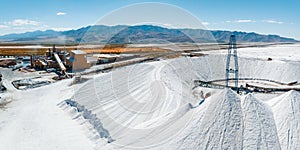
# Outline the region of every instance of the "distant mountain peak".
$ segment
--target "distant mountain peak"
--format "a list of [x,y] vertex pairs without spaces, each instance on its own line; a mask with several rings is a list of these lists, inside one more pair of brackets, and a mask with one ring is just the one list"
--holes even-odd
[[77,43],[95,43],[100,44],[111,43],[122,44],[130,42],[137,43],[158,43],[162,42],[181,43],[200,43],[215,42],[224,43],[228,42],[228,40],[231,34],[235,34],[237,38],[237,42],[300,42],[296,40],[291,38],[281,37],[277,35],[264,35],[253,32],[228,31],[214,30],[213,31],[201,29],[173,29],[152,25],[139,25],[133,26],[119,25],[113,26],[97,25],[92,26],[88,26],[80,28],[75,30],[61,31],[48,30],[44,31],[37,30],[37,31],[15,34],[11,34],[0,36],[0,42],[6,42],[44,44],[42,43],[48,44],[57,42],[61,44],[61,39],[57,38],[63,36],[69,40],[65,41],[70,44]]

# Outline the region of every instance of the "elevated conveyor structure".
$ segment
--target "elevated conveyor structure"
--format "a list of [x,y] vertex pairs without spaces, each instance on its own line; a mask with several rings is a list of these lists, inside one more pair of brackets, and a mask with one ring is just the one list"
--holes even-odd
[[58,63],[61,70],[64,75],[67,75],[66,70],[66,68],[63,63],[59,57],[57,53],[55,53],[53,54],[55,59]]
[[[250,93],[254,92],[267,93],[282,92],[286,92],[291,90],[300,91],[300,84],[296,81],[285,83],[277,81],[267,79],[249,78],[239,78],[240,83],[244,83],[244,86],[242,85],[238,87],[230,85],[229,82],[232,81],[236,81],[236,79],[234,78],[229,78],[227,79],[220,79],[208,81],[194,80],[195,87],[193,88],[200,87],[210,88],[219,89],[223,89],[227,87],[232,89],[236,89],[241,92]],[[258,83],[251,83],[249,82],[254,82],[254,81]],[[228,82],[228,85],[226,85],[226,82]]]

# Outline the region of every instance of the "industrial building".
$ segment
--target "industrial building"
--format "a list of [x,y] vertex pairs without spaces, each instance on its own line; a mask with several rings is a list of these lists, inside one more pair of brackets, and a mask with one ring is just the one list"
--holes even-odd
[[66,48],[57,49],[54,44],[52,48],[50,48],[43,54],[38,55],[32,54],[25,55],[21,54],[21,56],[17,55],[13,56],[9,56],[4,58],[0,58],[0,67],[5,67],[12,68],[12,71],[18,70],[24,72],[45,71],[49,73],[54,71],[58,75],[56,79],[62,79],[72,77],[74,74],[71,73],[81,72],[85,70],[90,68],[95,65],[100,65],[110,63],[114,63],[119,61],[123,61],[131,59],[138,58],[140,55],[133,55],[129,54],[123,55],[110,54],[92,53],[88,53],[83,50],[79,50],[75,49],[68,52]]
[[67,60],[67,66],[68,66],[72,68],[72,72],[76,72],[84,70],[90,68],[92,64],[88,62],[86,55],[87,55],[86,52],[80,51],[82,50],[73,50],[70,52],[70,56]]

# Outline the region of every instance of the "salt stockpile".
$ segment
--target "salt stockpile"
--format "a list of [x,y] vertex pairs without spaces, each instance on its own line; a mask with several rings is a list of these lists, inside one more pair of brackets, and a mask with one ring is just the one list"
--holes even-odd
[[286,93],[267,102],[272,108],[277,129],[279,139],[281,146],[282,149],[300,149],[300,125],[299,127],[300,121],[300,95],[298,92],[294,91],[290,91]]
[[271,108],[266,104],[260,100],[256,98],[251,94],[249,94],[242,100],[243,118],[244,123],[243,130],[243,149],[280,149],[280,145],[277,134],[277,131]]

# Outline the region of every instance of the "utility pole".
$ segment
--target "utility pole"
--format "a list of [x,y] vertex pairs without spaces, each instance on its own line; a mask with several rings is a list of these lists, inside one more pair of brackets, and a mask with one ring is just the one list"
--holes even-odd
[[[228,87],[229,78],[230,74],[233,74],[234,76],[235,85],[235,89],[238,93],[238,75],[239,71],[238,62],[237,50],[236,45],[236,39],[235,35],[231,35],[230,37],[228,50],[226,66],[226,87]],[[234,60],[234,68],[231,68],[231,60],[232,56]]]

